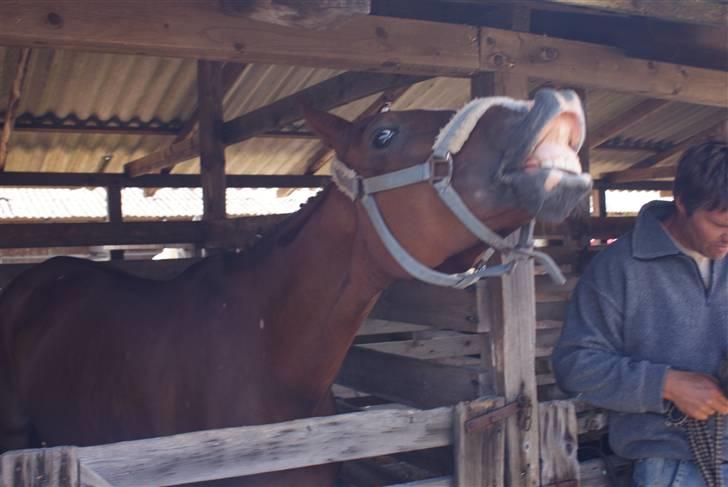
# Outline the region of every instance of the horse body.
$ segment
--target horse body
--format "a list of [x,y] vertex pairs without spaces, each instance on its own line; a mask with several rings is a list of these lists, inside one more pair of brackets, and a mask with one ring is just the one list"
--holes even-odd
[[[242,255],[217,255],[204,259],[171,281],[147,281],[79,259],[57,257],[20,275],[0,298],[0,451],[43,445],[91,445],[199,430],[276,422],[334,412],[329,390],[359,326],[386,285],[407,275],[383,246],[362,207],[334,189],[328,189],[250,252]],[[309,121],[342,158],[362,172],[383,172],[426,159],[432,141],[451,114],[444,112],[405,115],[385,114],[355,126],[326,114],[309,114]],[[478,243],[424,183],[383,193],[377,198],[385,218],[402,245],[424,264],[434,266]],[[468,186],[478,183],[465,179],[461,184],[473,197],[468,203],[479,210],[479,217],[503,234],[530,219],[529,212],[510,203],[500,206]],[[479,131],[488,135],[485,146],[466,145],[462,153],[464,175],[474,169],[468,162],[496,153],[491,141],[501,141],[497,129],[513,129],[521,120],[512,114],[495,112]],[[328,466],[246,478],[247,484],[332,485],[335,470]],[[388,148],[393,154],[368,146],[381,128],[394,124],[405,142]]]

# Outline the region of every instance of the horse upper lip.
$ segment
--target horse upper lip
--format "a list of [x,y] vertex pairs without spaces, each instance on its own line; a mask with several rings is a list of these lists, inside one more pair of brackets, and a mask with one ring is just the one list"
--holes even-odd
[[533,148],[524,163],[524,168],[556,168],[568,172],[578,174],[583,171],[577,153],[583,138],[579,113],[565,111],[560,113],[548,122],[541,130],[537,137]]

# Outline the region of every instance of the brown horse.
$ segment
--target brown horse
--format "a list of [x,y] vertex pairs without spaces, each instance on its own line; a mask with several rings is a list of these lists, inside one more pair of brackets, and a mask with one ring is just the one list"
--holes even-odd
[[[88,261],[70,258],[54,258],[20,275],[0,298],[0,451],[46,445],[92,445],[200,430],[267,423],[333,413],[330,388],[356,332],[380,294],[392,281],[410,276],[383,243],[361,201],[331,185],[246,254],[216,255],[202,260],[174,279],[162,282],[136,278]],[[582,174],[575,153],[584,135],[583,112],[573,92],[540,91],[533,103],[496,99],[478,116],[461,115],[466,129],[448,123],[454,113],[442,111],[385,112],[353,124],[327,113],[307,111],[307,121],[336,152],[340,168],[365,178],[385,174],[428,161],[437,136],[446,124],[458,140],[447,177],[471,213],[502,236],[536,216],[561,220],[590,189],[590,180]],[[444,203],[429,181],[423,181],[377,193],[373,199],[393,237],[410,256],[432,268],[478,244],[478,240]],[[244,485],[332,485],[335,469],[319,467],[244,478]]]

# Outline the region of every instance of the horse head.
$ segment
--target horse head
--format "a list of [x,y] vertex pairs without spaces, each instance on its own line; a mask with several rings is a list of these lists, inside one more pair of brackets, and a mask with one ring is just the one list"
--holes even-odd
[[573,91],[540,90],[533,101],[520,101],[500,96],[474,100],[457,112],[419,110],[381,113],[356,122],[349,122],[331,114],[307,110],[306,117],[309,124],[336,153],[332,166],[332,176],[338,187],[364,210],[372,227],[371,245],[378,241],[408,274],[435,284],[464,286],[474,280],[443,280],[429,272],[429,268],[481,241],[499,250],[513,251],[501,237],[535,218],[551,222],[563,221],[591,188],[591,178],[582,172],[577,153],[584,141],[585,131],[584,113],[578,97]]

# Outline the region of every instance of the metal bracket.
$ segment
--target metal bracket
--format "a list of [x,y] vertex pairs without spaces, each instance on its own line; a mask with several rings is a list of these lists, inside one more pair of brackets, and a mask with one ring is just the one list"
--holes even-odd
[[517,414],[519,428],[525,431],[529,431],[531,427],[532,409],[531,399],[523,395],[519,395],[515,401],[509,403],[502,407],[472,418],[465,422],[465,431],[468,433],[482,432],[499,423]]

